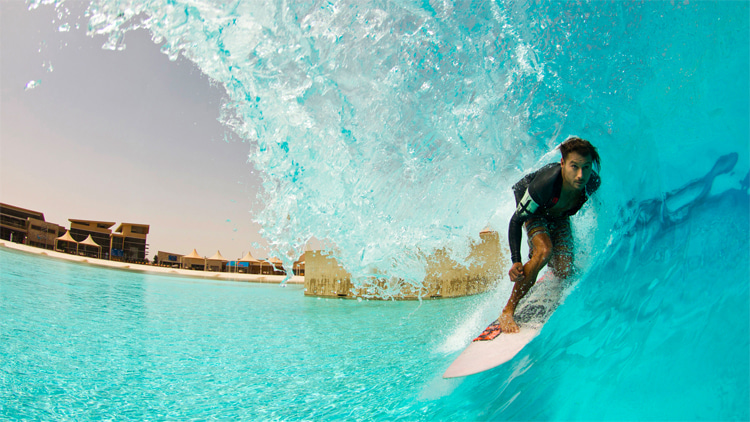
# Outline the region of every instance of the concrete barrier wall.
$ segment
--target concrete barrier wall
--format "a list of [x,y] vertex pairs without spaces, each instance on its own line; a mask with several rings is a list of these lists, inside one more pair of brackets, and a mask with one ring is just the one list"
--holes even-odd
[[307,251],[305,254],[305,295],[329,297],[352,297],[352,291],[351,275],[339,265],[335,258],[327,255],[322,251]]
[[[507,252],[501,250],[498,232],[486,231],[479,234],[481,241],[472,245],[469,257],[471,264],[467,267],[459,264],[449,258],[446,252],[441,250],[428,257],[424,287],[421,291],[417,291],[411,285],[404,283],[397,289],[400,293],[396,299],[439,298],[458,297],[482,293],[494,287],[496,281],[502,278],[507,271]],[[366,296],[366,288],[356,289],[352,286],[351,275],[332,257],[327,255],[322,251],[308,251],[305,255],[306,270],[305,281],[305,295],[309,296],[354,298]],[[384,285],[384,280],[371,279],[369,285]]]

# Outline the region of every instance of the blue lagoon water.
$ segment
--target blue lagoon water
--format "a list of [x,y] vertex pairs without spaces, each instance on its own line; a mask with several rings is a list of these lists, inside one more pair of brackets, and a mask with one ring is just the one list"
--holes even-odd
[[[579,278],[540,336],[509,363],[479,376],[447,381],[439,376],[480,328],[495,317],[511,289],[500,273],[497,289],[477,297],[423,302],[340,301],[305,298],[301,288],[211,282],[109,271],[0,250],[0,416],[12,419],[496,420],[750,420],[750,253],[749,2],[604,2],[200,1],[138,2],[95,0],[88,6],[86,27],[110,49],[122,48],[128,32],[148,30],[170,58],[186,57],[227,92],[222,121],[250,145],[249,160],[263,177],[262,210],[256,217],[270,246],[290,264],[311,237],[322,240],[361,284],[372,274],[420,285],[428,253],[443,247],[459,262],[466,262],[468,246],[486,226],[504,233],[514,206],[510,186],[525,172],[558,158],[553,147],[573,133],[593,141],[601,153],[603,186],[574,220]],[[64,19],[73,20],[64,1],[55,3]],[[378,293],[386,296],[399,288],[395,282]]]
[[213,282],[104,269],[0,250],[3,276],[0,292],[3,312],[0,321],[0,416],[12,419],[223,419],[260,420],[423,419],[435,414],[435,402],[449,385],[436,384],[437,391],[429,390],[448,362],[442,344],[461,321],[462,311],[486,300],[478,297],[447,301],[402,302],[331,300],[304,297],[302,286],[280,286],[231,282]]

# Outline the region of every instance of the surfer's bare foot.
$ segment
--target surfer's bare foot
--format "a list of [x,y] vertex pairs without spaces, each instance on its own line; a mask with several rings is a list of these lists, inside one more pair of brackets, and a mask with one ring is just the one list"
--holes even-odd
[[519,327],[515,322],[513,318],[513,312],[504,310],[498,319],[501,328],[504,333],[519,333]]

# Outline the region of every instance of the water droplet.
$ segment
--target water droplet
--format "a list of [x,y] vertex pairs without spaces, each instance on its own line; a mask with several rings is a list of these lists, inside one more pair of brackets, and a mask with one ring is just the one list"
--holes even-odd
[[33,89],[37,87],[41,84],[41,80],[30,80],[25,86],[25,90],[29,90]]

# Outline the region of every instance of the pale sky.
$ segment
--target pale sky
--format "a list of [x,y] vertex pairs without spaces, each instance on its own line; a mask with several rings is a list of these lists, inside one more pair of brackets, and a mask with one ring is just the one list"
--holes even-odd
[[[252,209],[259,209],[255,199],[259,179],[246,159],[250,147],[218,121],[224,90],[214,85],[188,60],[181,58],[172,63],[144,29],[127,33],[124,39],[126,50],[115,52],[101,49],[107,38],[85,36],[84,2],[65,2],[72,15],[60,22],[53,6],[42,6],[30,12],[23,0],[0,0],[0,202],[43,212],[46,220],[68,227],[70,218],[149,224],[149,260],[158,250],[186,254],[195,247],[200,255],[211,256],[218,250],[228,259],[236,259],[249,250],[258,258],[266,257],[267,252],[252,245],[263,242],[252,219]],[[70,32],[58,31],[63,22],[72,23]],[[34,89],[25,89],[29,81],[41,81]]]

